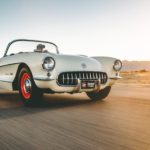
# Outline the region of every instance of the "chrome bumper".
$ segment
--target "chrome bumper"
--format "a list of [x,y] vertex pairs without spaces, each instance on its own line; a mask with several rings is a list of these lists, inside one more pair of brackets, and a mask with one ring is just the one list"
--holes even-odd
[[35,84],[38,85],[36,86],[42,89],[50,89],[54,91],[55,92],[59,92],[57,93],[62,92],[76,93],[83,92],[98,91],[102,88],[100,87],[103,87],[103,85],[101,85],[100,79],[98,80],[93,81],[95,82],[95,87],[93,88],[85,88],[85,89],[81,87],[81,84],[82,80],[78,79],[77,80],[77,85],[75,86],[62,86],[58,85],[57,81],[56,79],[44,78],[36,78],[34,77]]
[[100,79],[94,81],[95,83],[95,87],[93,88],[87,89],[81,88],[81,84],[82,80],[81,79],[77,79],[77,85],[75,86],[62,86],[58,85],[57,80],[52,78],[44,77],[34,77],[35,85],[36,83],[37,87],[45,89],[45,88],[50,89],[57,93],[62,92],[74,93],[85,92],[95,91],[99,91],[107,86],[110,86],[114,84],[116,80],[120,79],[122,77],[118,76],[113,76],[115,77],[111,77],[107,78],[109,79],[106,84],[102,84]]
[[109,79],[114,80],[122,79],[123,78],[119,76],[115,76],[113,77],[109,77]]

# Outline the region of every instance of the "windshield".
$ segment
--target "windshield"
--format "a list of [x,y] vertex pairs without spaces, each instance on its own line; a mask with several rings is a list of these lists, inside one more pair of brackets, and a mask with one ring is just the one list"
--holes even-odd
[[15,40],[9,43],[6,49],[4,56],[13,55],[19,53],[28,52],[43,53],[59,53],[57,45],[56,45],[53,43],[45,41],[29,40],[23,39],[19,39],[21,40]]

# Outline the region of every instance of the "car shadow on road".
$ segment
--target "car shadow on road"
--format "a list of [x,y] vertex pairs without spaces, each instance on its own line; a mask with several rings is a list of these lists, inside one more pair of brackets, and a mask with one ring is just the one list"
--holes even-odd
[[83,96],[79,97],[78,95],[77,97],[74,95],[72,96],[68,94],[63,95],[63,94],[50,95],[48,94],[44,95],[43,100],[41,104],[35,107],[25,107],[20,100],[19,94],[17,93],[7,93],[3,94],[0,94],[0,120],[16,117],[21,116],[27,115],[35,113],[39,113],[39,112],[55,110],[57,109],[69,107],[75,107],[81,105],[87,105],[93,102],[86,97],[85,95],[85,97]]

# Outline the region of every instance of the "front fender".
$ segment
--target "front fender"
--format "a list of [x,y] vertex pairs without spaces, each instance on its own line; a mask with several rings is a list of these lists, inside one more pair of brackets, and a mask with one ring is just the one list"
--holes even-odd
[[122,78],[119,76],[119,71],[116,71],[113,69],[114,63],[117,59],[116,58],[108,57],[91,57],[95,59],[102,64],[102,68],[104,72],[105,71],[107,74],[109,79],[113,80],[114,78],[114,80]]

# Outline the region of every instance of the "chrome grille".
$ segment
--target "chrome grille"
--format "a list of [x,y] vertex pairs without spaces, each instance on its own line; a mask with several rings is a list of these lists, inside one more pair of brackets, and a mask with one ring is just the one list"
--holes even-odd
[[95,81],[100,79],[101,83],[101,84],[105,84],[107,81],[107,74],[103,72],[64,72],[60,74],[59,75],[57,80],[59,85],[65,86],[68,85],[72,86],[77,85],[77,81],[78,79],[83,80],[95,80]]

